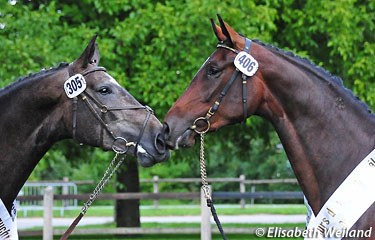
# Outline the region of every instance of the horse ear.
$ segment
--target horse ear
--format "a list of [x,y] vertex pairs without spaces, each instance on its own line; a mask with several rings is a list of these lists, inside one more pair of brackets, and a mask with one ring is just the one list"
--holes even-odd
[[215,24],[213,19],[211,17],[210,21],[211,19],[211,24],[214,32],[216,36],[219,41],[223,41],[227,38],[223,33],[220,27]]
[[85,69],[90,65],[94,66],[98,66],[100,58],[98,47],[96,43],[97,34],[91,38],[91,39],[89,43],[79,58],[73,62],[72,66],[74,70],[78,72],[79,71],[83,69]]
[[219,20],[221,29],[223,34],[226,38],[228,42],[229,45],[232,45],[232,47],[236,47],[242,46],[240,45],[244,43],[244,38],[239,34],[228,24],[224,21],[223,20],[219,14],[217,15]]
[[232,42],[231,36],[227,28],[228,25],[225,23],[219,14],[217,14],[218,19],[220,24],[220,28],[221,28],[222,32],[226,37],[227,42],[228,40],[228,44],[234,46],[233,41]]

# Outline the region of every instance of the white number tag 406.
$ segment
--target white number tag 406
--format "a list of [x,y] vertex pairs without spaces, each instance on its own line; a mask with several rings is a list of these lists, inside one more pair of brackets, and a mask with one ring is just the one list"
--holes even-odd
[[257,61],[249,54],[243,51],[239,52],[241,53],[238,53],[234,61],[235,66],[244,74],[247,76],[253,76],[256,72],[258,69],[259,65]]
[[68,98],[73,98],[77,96],[83,92],[86,88],[86,82],[84,78],[81,74],[76,74],[65,81],[64,85],[64,89]]

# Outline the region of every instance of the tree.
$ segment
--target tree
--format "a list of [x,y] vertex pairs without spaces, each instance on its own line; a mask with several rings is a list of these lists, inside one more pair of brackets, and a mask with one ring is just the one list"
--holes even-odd
[[[116,201],[116,206],[115,219],[117,227],[140,227],[140,210],[139,212],[140,201],[137,199],[132,199],[130,200],[120,200]],[[117,192],[139,192],[140,188],[139,183],[138,166],[137,159],[133,157],[127,157],[126,162],[128,163],[119,168],[117,176]]]

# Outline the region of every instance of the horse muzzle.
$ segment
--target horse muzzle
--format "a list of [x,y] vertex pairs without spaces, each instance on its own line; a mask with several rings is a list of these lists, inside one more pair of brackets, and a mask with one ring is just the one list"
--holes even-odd
[[167,148],[172,150],[176,150],[180,148],[187,148],[192,147],[195,143],[195,138],[197,135],[195,131],[190,128],[184,129],[186,130],[181,133],[179,133],[175,131],[171,131],[170,127],[166,121],[163,125],[163,131]]
[[[157,163],[163,162],[169,159],[170,155],[169,151],[164,147],[163,151],[159,148],[156,153],[150,153],[150,150],[147,150],[147,148],[143,147],[142,144],[138,144],[136,151],[135,149],[135,154],[141,166],[146,167],[150,167],[156,164]],[[166,146],[165,143],[164,146]],[[157,147],[154,148],[157,149]]]

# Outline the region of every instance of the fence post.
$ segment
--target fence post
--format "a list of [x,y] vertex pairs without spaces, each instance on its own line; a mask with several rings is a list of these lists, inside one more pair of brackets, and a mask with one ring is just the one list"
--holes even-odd
[[[66,199],[68,200],[62,200],[62,207],[60,211],[60,216],[64,216],[64,211],[66,207],[70,205],[70,200]],[[62,188],[62,195],[66,195],[69,194],[69,187],[67,185],[63,185]],[[67,177],[63,177],[63,181],[64,183],[68,183],[69,182],[69,178]]]
[[[203,188],[201,188],[201,194],[200,192],[201,198],[201,240],[210,240],[212,239],[211,226],[211,214],[210,209],[207,205],[207,201],[204,193]],[[209,188],[210,196],[212,192],[212,190],[210,184],[208,187]]]
[[44,224],[43,231],[43,240],[53,240],[53,228],[52,224],[53,208],[53,189],[50,185],[49,187],[45,188],[44,192],[43,203],[44,207],[44,211],[43,216],[44,214],[44,219],[43,226]]
[[[257,186],[253,185],[251,187],[251,193],[255,193],[256,189],[256,187]],[[253,205],[255,202],[255,198],[253,198],[255,197],[251,198],[251,204]]]
[[[245,175],[241,175],[239,176],[240,182],[240,193],[244,193],[246,192],[245,181]],[[246,200],[243,198],[241,198],[240,202],[240,206],[242,209],[245,208]]]
[[[158,183],[159,177],[157,176],[153,176],[153,193],[157,193],[155,194],[159,193],[158,187]],[[159,202],[156,198],[154,201],[154,208],[156,209],[158,208],[158,204]]]

